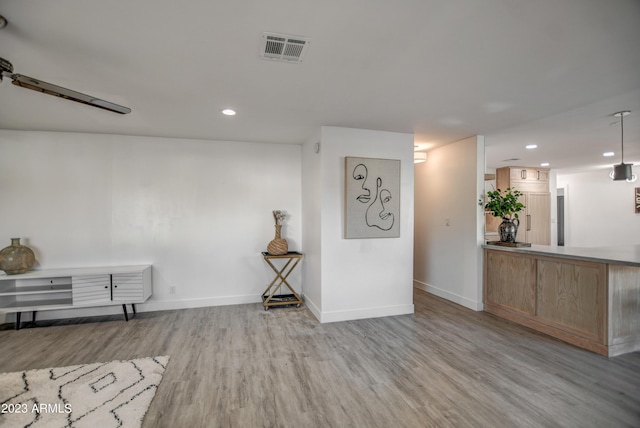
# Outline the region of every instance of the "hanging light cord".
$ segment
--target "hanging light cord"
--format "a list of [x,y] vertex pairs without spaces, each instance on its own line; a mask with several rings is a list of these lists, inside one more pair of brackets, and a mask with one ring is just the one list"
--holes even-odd
[[624,114],[621,113],[620,117],[621,123],[621,163],[624,164],[624,147],[623,143],[624,139],[624,129],[623,122]]

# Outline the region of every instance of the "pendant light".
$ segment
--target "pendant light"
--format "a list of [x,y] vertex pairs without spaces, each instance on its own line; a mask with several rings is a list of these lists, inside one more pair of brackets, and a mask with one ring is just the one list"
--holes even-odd
[[624,138],[623,117],[629,115],[631,111],[621,111],[613,114],[613,116],[620,118],[621,130],[621,163],[613,166],[613,170],[611,171],[610,176],[614,181],[620,181],[625,180],[628,182],[635,182],[637,179],[637,175],[633,173],[632,168],[633,164],[624,164]]

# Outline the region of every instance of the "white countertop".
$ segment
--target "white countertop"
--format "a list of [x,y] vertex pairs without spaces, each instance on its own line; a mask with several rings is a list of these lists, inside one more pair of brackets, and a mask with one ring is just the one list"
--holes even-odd
[[557,246],[535,245],[528,247],[508,247],[496,245],[483,245],[483,248],[495,250],[540,255],[581,260],[599,262],[604,263],[640,266],[640,245],[634,245],[603,247],[571,247]]

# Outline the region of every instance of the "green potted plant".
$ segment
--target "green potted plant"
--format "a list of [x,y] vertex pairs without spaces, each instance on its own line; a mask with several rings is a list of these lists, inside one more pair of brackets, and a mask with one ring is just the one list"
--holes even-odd
[[503,193],[500,189],[487,192],[487,201],[484,206],[485,210],[494,216],[502,218],[503,220],[498,229],[501,242],[515,243],[517,232],[519,225],[518,212],[522,211],[525,207],[519,200],[523,193],[516,189],[507,188]]

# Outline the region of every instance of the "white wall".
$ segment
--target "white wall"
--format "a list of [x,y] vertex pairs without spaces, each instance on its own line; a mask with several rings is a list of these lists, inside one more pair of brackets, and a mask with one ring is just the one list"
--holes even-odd
[[[320,246],[314,246],[321,251],[320,273],[314,272],[313,292],[306,293],[308,305],[321,322],[329,322],[363,318],[413,313],[412,267],[413,263],[413,135],[333,127],[322,127],[320,135],[320,152],[316,155],[311,155],[312,140],[308,142],[304,150],[305,181],[307,177],[307,165],[314,169],[314,182],[306,182],[303,188],[304,198],[319,191],[319,200],[315,201],[314,209],[320,208],[319,225],[314,226],[314,239],[320,239]],[[401,159],[401,177],[400,238],[361,239],[344,239],[344,208],[345,156]],[[319,262],[313,259],[310,264]]]
[[303,145],[302,154],[302,163],[304,173],[302,177],[302,214],[304,221],[302,235],[305,256],[302,270],[303,274],[302,282],[307,306],[319,319],[322,305],[322,275],[321,232],[322,196],[321,153],[322,149],[320,141],[320,130]]
[[634,201],[634,187],[640,187],[640,182],[632,183],[621,181],[612,181],[609,177],[609,170],[598,171],[567,175],[557,174],[557,184],[558,188],[564,189],[565,201],[565,246],[580,247],[590,247],[640,244],[640,214],[635,214]]
[[[274,235],[273,209],[283,209],[289,213],[283,232],[291,250],[301,249],[301,145],[230,142],[70,133],[0,131],[0,246],[9,245],[11,237],[21,237],[36,252],[37,268],[153,263],[153,298],[141,310],[153,310],[257,302],[273,275],[260,254]],[[43,312],[40,318],[109,313],[118,309],[104,308],[69,312]],[[300,291],[301,272],[294,272],[289,281]],[[175,294],[170,294],[170,287],[175,287]]]
[[478,201],[484,191],[484,137],[476,136],[429,151],[427,162],[415,165],[415,259],[414,270],[415,286],[452,301],[475,310],[482,310],[482,255],[481,246],[484,234],[484,212]]

